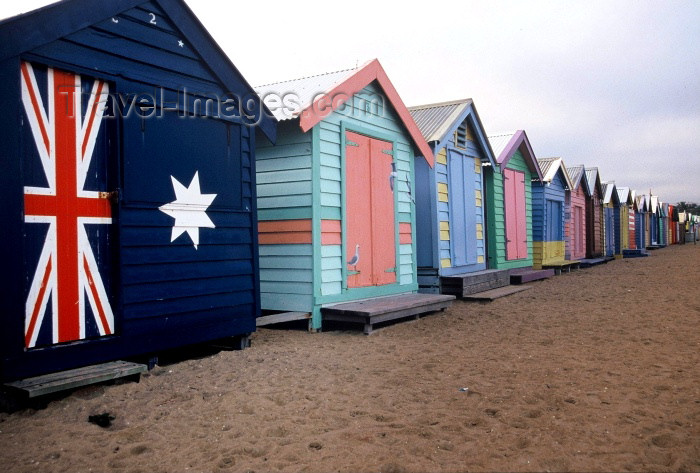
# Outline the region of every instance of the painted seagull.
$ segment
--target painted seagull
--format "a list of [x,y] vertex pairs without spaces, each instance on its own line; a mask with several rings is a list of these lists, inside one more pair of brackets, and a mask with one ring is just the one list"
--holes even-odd
[[355,255],[346,263],[350,266],[354,266],[355,268],[358,263],[360,258],[359,251],[360,245],[356,243]]
[[412,196],[411,187],[408,177],[408,174],[406,174],[406,179],[407,189],[408,195],[412,203],[416,204],[415,203],[414,197]]

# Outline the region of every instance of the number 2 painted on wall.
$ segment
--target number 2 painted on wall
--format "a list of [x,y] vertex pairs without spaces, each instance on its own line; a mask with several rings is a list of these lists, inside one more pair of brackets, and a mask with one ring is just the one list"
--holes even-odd
[[151,18],[149,23],[154,25],[158,24],[156,22],[156,15],[153,13],[149,13],[150,18]]

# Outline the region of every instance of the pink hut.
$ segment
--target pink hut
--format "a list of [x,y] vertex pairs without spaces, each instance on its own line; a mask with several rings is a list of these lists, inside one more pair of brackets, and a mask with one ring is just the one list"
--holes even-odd
[[576,166],[567,166],[567,170],[572,184],[571,190],[567,193],[565,230],[566,252],[566,260],[581,260],[586,258],[586,202],[590,197],[590,192],[586,176],[584,165],[578,165]]

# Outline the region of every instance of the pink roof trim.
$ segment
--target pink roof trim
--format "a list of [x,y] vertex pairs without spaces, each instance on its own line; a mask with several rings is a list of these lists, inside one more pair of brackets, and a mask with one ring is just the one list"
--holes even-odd
[[303,132],[306,132],[334,111],[343,104],[343,100],[333,100],[329,107],[328,97],[351,97],[375,80],[379,83],[391,104],[409,133],[417,149],[432,168],[434,164],[434,154],[420,132],[415,122],[378,60],[374,59],[361,67],[352,75],[315,100],[312,104],[301,112],[300,119],[300,126]]

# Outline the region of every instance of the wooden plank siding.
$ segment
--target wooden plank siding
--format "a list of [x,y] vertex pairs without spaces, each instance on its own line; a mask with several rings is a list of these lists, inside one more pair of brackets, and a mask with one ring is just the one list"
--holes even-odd
[[[263,310],[276,310],[309,312],[313,309],[312,198],[312,145],[310,133],[304,134],[297,132],[298,125],[282,121],[278,128],[278,139],[274,146],[266,140],[259,140],[256,150],[257,199],[259,227],[263,231],[259,234],[260,254],[261,305]],[[304,223],[302,231],[276,233],[282,230],[290,230],[294,225],[289,222]],[[298,279],[293,282],[290,277]]]
[[525,178],[525,197],[527,248],[527,258],[512,260],[507,260],[506,247],[504,184],[503,174],[489,170],[486,174],[489,203],[487,220],[489,227],[488,236],[489,256],[488,254],[489,268],[496,269],[509,269],[533,266],[533,215],[532,192],[532,173],[526,163],[521,151],[517,150],[508,162],[506,168],[523,173]]

